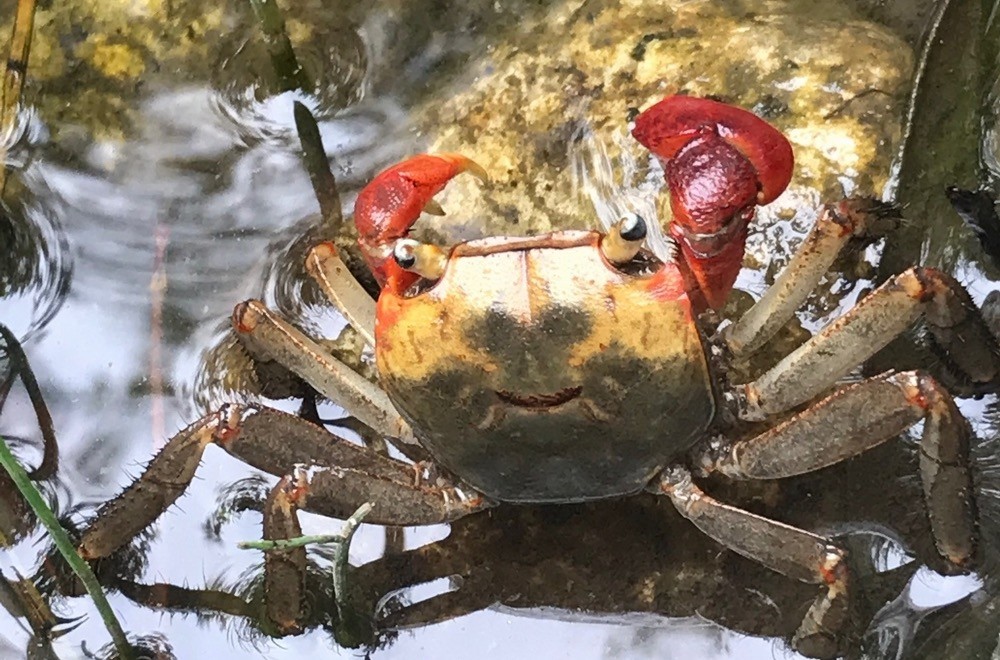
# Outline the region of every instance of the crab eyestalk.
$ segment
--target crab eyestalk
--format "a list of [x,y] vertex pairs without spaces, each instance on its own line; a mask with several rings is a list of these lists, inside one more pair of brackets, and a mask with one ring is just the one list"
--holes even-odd
[[422,212],[441,216],[445,212],[433,198],[454,176],[467,171],[484,181],[489,180],[485,170],[469,158],[460,154],[419,154],[393,166],[378,175],[359,194],[355,204],[355,223],[359,233],[359,243],[363,256],[379,283],[400,292],[404,290],[420,276],[400,267],[394,256],[397,240],[405,238]]
[[614,264],[623,264],[632,260],[640,250],[647,234],[647,227],[645,221],[638,214],[631,213],[616,222],[605,235],[601,238],[600,247],[605,259]]
[[698,285],[708,306],[719,308],[723,305],[741,267],[748,226],[757,205],[770,203],[786,188],[791,178],[793,156],[790,144],[779,131],[748,111],[711,100],[672,95],[637,116],[632,135],[661,160],[670,192],[673,217],[669,233],[679,243],[684,261]]
[[447,262],[447,254],[440,248],[434,245],[422,243],[411,239],[400,239],[395,242],[393,256],[396,263],[400,268],[430,280],[440,279],[444,272]]

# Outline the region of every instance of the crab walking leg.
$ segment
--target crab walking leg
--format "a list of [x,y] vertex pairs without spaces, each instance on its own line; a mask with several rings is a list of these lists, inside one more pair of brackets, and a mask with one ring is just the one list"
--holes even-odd
[[386,525],[417,525],[447,522],[489,507],[491,503],[469,487],[422,483],[420,467],[384,456],[364,447],[346,441],[313,424],[292,415],[267,408],[232,406],[226,416],[226,429],[217,435],[221,447],[247,464],[277,476],[294,475],[295,501],[298,507],[326,516],[347,519],[362,503],[371,502],[374,508],[365,518],[365,522]]
[[340,311],[355,330],[359,332],[369,346],[374,346],[374,331],[376,311],[375,301],[371,297],[351,274],[332,243],[327,242],[315,246],[308,254],[306,260],[306,270],[318,283],[326,296]]
[[115,580],[115,588],[131,600],[152,609],[167,611],[180,611],[213,614],[219,613],[242,617],[250,621],[255,621],[257,613],[255,607],[239,597],[222,590],[212,589],[196,589],[165,583],[144,584],[123,579]]
[[290,324],[269,311],[260,301],[250,300],[236,306],[233,313],[233,327],[258,350],[274,359],[300,376],[324,395],[341,406],[350,414],[380,434],[411,444],[415,443],[411,429],[398,413],[385,393],[375,385],[344,364],[327,354],[321,346]]
[[817,597],[796,634],[793,645],[797,650],[813,657],[833,657],[837,650],[837,639],[847,617],[847,569],[842,551],[823,537],[743,510],[720,502],[706,494],[694,483],[688,470],[682,467],[671,467],[664,470],[650,488],[657,493],[667,495],[679,512],[704,533],[732,551],[749,558],[783,575],[804,582],[825,585],[826,589]]
[[[266,615],[281,635],[296,634],[302,631],[303,607],[305,603],[307,558],[305,546],[299,546],[264,552],[264,579]],[[296,538],[302,536],[295,500],[297,488],[291,477],[286,476],[272,489],[266,501],[263,516],[263,540],[279,540]]]
[[870,198],[851,198],[824,207],[816,223],[779,277],[765,292],[758,302],[737,321],[724,331],[724,338],[731,351],[737,356],[749,354],[761,347],[786,323],[814,289],[844,247],[853,239],[872,239],[881,237],[896,227],[899,221],[894,207]]
[[894,437],[924,419],[920,453],[920,468],[927,509],[935,542],[939,553],[955,566],[964,566],[973,556],[977,534],[972,475],[967,461],[972,431],[948,392],[928,375],[917,371],[879,376],[842,389],[767,432],[705,456],[701,462],[706,472],[718,472],[734,478],[755,479],[776,479],[807,473],[850,458]]
[[85,531],[78,550],[89,560],[109,555],[155,521],[186,489],[195,473],[205,448],[213,442],[249,465],[278,476],[295,475],[295,493],[299,506],[323,515],[346,518],[362,503],[370,500],[375,506],[365,521],[389,525],[414,525],[447,522],[493,505],[471,488],[421,484],[419,468],[351,443],[293,415],[266,408],[231,404],[205,417],[172,438],[153,459],[138,480],[100,510],[90,528]]
[[444,593],[406,606],[399,610],[392,611],[378,622],[381,629],[396,630],[413,629],[454,620],[462,616],[483,611],[497,604],[497,597],[487,589],[475,590],[469,587],[463,577],[462,584],[457,590]]
[[741,406],[740,417],[749,420],[761,420],[807,401],[830,387],[840,378],[872,356],[922,316],[933,338],[949,359],[972,383],[976,391],[993,391],[1000,385],[1000,348],[968,293],[952,277],[935,269],[918,267],[909,269],[886,282],[844,315],[787,356],[758,379],[737,388]]
[[221,414],[213,413],[198,420],[174,436],[152,460],[141,477],[130,485],[118,496],[101,507],[90,525],[83,534],[78,549],[81,556],[89,560],[107,556],[136,536],[158,518],[187,488],[201,459],[205,447],[215,441],[216,434],[222,426]]

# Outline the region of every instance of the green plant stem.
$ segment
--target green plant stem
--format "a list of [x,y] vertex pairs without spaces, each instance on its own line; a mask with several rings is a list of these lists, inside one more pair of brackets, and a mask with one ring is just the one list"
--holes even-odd
[[271,551],[286,550],[312,544],[317,544],[340,543],[344,541],[342,534],[338,534],[303,536],[289,539],[282,539],[251,541],[242,541],[237,543],[237,547],[241,549],[254,549],[264,551]]
[[344,529],[335,534],[303,536],[287,539],[282,539],[247,541],[238,542],[237,547],[241,549],[253,549],[267,551],[285,550],[312,544],[349,544],[357,528],[374,506],[370,503],[364,503],[346,520]]
[[339,611],[343,611],[347,604],[346,582],[350,544],[358,528],[373,507],[373,503],[365,502],[345,521],[344,527],[338,534],[324,535],[302,536],[290,539],[282,539],[238,542],[237,546],[242,549],[255,549],[265,551],[285,550],[310,544],[325,543],[334,544],[333,575],[333,584],[336,603]]
[[298,62],[285,28],[285,24],[280,9],[274,0],[250,0],[250,4],[259,22],[265,40],[265,44],[274,68],[285,91],[293,91],[297,89],[304,91],[312,90],[313,86],[306,73]]
[[133,650],[110,605],[99,582],[89,566],[79,554],[55,515],[46,503],[10,450],[4,439],[0,436],[0,463],[51,536],[57,549],[83,584],[98,610],[121,658],[125,660],[134,660]]
[[343,540],[334,547],[333,578],[334,596],[338,611],[342,615],[348,605],[347,601],[346,578],[347,574],[349,549],[354,535],[364,518],[369,514],[373,507],[373,503],[365,503],[358,508],[346,521],[341,533]]
[[335,230],[341,228],[343,224],[340,199],[335,178],[331,170],[316,120],[308,108],[299,101],[295,101],[293,106],[296,126],[302,148],[303,160],[307,170],[318,202],[325,227]]

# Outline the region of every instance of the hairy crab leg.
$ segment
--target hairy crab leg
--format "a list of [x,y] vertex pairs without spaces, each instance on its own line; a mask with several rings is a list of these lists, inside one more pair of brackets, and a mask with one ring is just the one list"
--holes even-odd
[[155,521],[186,489],[195,473],[205,448],[213,442],[249,465],[278,476],[295,475],[296,505],[320,514],[344,519],[366,500],[375,506],[365,521],[385,525],[411,525],[447,522],[493,505],[471,488],[450,485],[424,484],[414,479],[414,467],[347,441],[293,415],[266,408],[230,404],[196,422],[170,440],[152,460],[138,480],[116,498],[103,506],[83,535],[79,548],[82,556],[90,560],[109,555]]
[[803,582],[825,585],[826,589],[814,601],[793,640],[793,648],[811,657],[834,657],[837,653],[839,633],[845,625],[848,611],[848,574],[843,551],[821,536],[749,512],[723,503],[704,493],[693,481],[689,471],[681,467],[670,467],[663,471],[650,487],[650,491],[668,496],[678,511],[704,533],[732,551],[749,558],[783,575]]
[[751,309],[732,325],[725,329],[723,336],[726,343],[735,356],[749,355],[765,344],[793,315],[814,289],[844,247],[852,241],[870,241],[884,236],[898,225],[899,217],[895,207],[867,198],[851,198],[824,207],[816,223],[781,274]]
[[414,525],[447,522],[492,505],[473,489],[441,481],[444,485],[422,483],[414,477],[414,466],[341,439],[322,428],[289,414],[266,408],[231,406],[226,416],[226,428],[218,440],[221,447],[247,464],[277,476],[295,475],[295,500],[300,507],[319,514],[343,519],[349,516],[364,502],[371,502],[374,508],[365,518],[366,522],[385,525]]
[[380,629],[402,630],[422,627],[453,620],[465,615],[483,611],[497,604],[497,597],[487,590],[478,592],[470,588],[464,579],[461,588],[410,604],[399,610],[394,610],[378,621]]
[[330,302],[334,304],[352,326],[362,337],[369,346],[374,346],[374,331],[376,311],[375,302],[350,272],[332,243],[324,242],[312,248],[306,258],[306,270],[319,285]]
[[1000,384],[1000,347],[968,293],[950,276],[936,269],[916,267],[897,275],[875,290],[853,308],[787,356],[771,369],[754,381],[736,388],[741,407],[740,417],[750,420],[761,420],[772,414],[782,412],[808,400],[827,389],[852,369],[868,359],[922,317],[933,339],[959,371],[971,381],[971,394],[995,391]]
[[148,465],[142,475],[117,497],[104,504],[82,536],[78,549],[82,557],[89,560],[107,556],[132,539],[156,520],[187,488],[196,470],[205,447],[215,441],[215,436],[221,427],[221,414],[212,413],[196,421],[170,439]]
[[270,357],[300,376],[322,394],[340,405],[350,414],[380,434],[411,444],[415,443],[411,429],[395,409],[388,397],[381,389],[338,360],[328,355],[320,345],[290,324],[268,310],[260,301],[250,300],[238,305],[233,311],[233,326],[244,340],[249,340],[254,350]]
[[706,473],[717,472],[739,479],[776,479],[807,473],[843,461],[895,437],[921,420],[924,424],[920,450],[920,470],[931,530],[939,554],[953,566],[964,567],[973,557],[977,537],[975,504],[972,499],[973,485],[968,456],[972,431],[948,392],[931,377],[918,371],[879,376],[843,388],[804,411],[756,437],[709,450],[699,461]]
[[256,610],[252,605],[240,597],[222,590],[212,589],[196,589],[165,583],[145,584],[122,579],[115,581],[115,588],[132,601],[153,609],[169,611],[220,613],[242,617],[252,622],[256,617]]

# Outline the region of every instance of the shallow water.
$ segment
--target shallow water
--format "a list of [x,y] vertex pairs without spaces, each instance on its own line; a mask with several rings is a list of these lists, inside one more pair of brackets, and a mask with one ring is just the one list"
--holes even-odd
[[[303,234],[323,236],[316,199],[301,161],[291,102],[299,97],[314,110],[347,213],[353,194],[377,169],[423,147],[428,139],[414,128],[407,108],[424,100],[469,58],[479,55],[537,2],[484,12],[477,2],[443,19],[432,2],[429,17],[402,31],[393,9],[352,4],[344,15],[305,3],[290,20],[291,30],[309,32],[299,56],[325,73],[312,96],[276,92],[264,55],[250,46],[257,29],[247,8],[234,5],[189,24],[195,8],[173,8],[161,47],[142,54],[139,74],[80,78],[80,108],[56,112],[54,98],[66,99],[65,77],[29,90],[38,111],[25,111],[11,150],[16,190],[8,212],[27,254],[28,273],[0,303],[0,320],[21,336],[54,417],[62,454],[58,483],[52,487],[62,512],[78,506],[77,521],[128,483],[164,439],[209,409],[240,394],[214,381],[204,366],[205,352],[219,343],[234,302],[257,296],[282,309],[299,312],[310,326],[336,332],[342,323],[332,313],[297,299],[303,288],[287,265]],[[566,621],[564,616],[523,616],[507,610],[487,610],[401,634],[374,656],[507,658],[527,654],[555,658],[748,658],[796,657],[776,640],[739,635],[696,618],[678,621],[620,618],[613,621]],[[228,584],[260,562],[257,553],[235,550],[235,542],[260,536],[257,514],[237,515],[216,538],[204,530],[225,487],[250,473],[246,467],[212,447],[188,493],[158,522],[143,580],[197,586],[219,578]],[[159,613],[112,593],[112,603],[128,631],[138,634],[160,633],[178,658],[254,656],[274,658],[347,656],[359,652],[340,648],[322,629],[280,640],[244,639],[238,623]],[[59,658],[77,658],[102,645],[107,636],[87,598],[60,602],[60,614],[87,617],[79,628],[54,643]],[[16,388],[0,419],[0,434],[25,441],[18,448],[29,463],[35,459],[37,432],[24,392]],[[915,581],[913,597],[923,605],[952,602],[979,587],[971,578],[943,579],[924,569]],[[32,573],[44,536],[38,532],[0,557],[5,572]],[[29,634],[12,616],[0,611],[0,657],[22,658]],[[353,565],[381,557],[386,539],[380,528],[362,527],[350,551]],[[94,35],[118,25],[155,23],[157,3],[116,16],[110,9],[93,20]],[[405,530],[407,549],[447,537],[447,526]],[[980,301],[993,286],[973,263],[959,270]],[[805,229],[790,222],[770,224],[767,235],[788,247]],[[38,60],[59,41],[40,23]],[[303,513],[305,532],[330,531],[331,522]],[[184,28],[213,45],[184,48]],[[748,273],[741,282],[756,294],[765,275]],[[77,43],[78,66],[95,66],[92,60]],[[840,301],[816,315],[819,321],[848,303]],[[981,420],[981,404],[966,407]],[[96,49],[94,37],[80,41]]]

